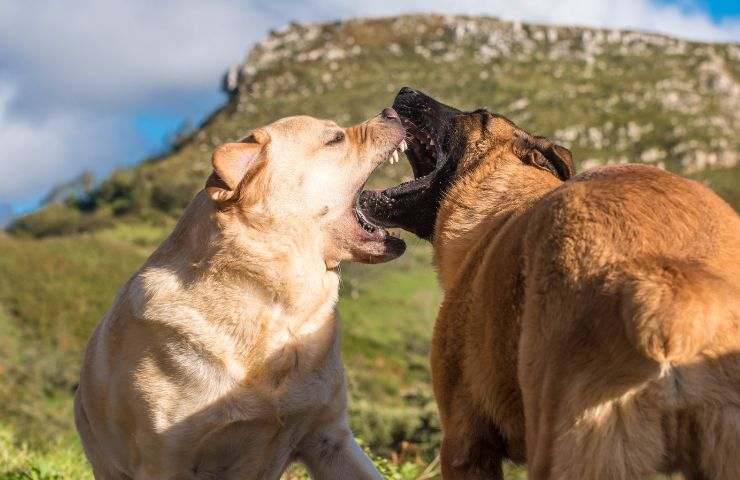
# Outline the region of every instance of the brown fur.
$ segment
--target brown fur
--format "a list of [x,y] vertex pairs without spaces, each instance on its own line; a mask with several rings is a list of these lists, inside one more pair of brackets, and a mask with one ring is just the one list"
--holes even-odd
[[315,477],[327,479],[381,479],[380,475],[355,441],[348,427],[345,380],[339,350],[339,327],[334,311],[339,286],[338,263],[347,260],[378,262],[397,257],[403,250],[383,234],[366,232],[353,215],[354,197],[373,170],[397,148],[405,135],[398,118],[385,115],[348,129],[309,117],[289,117],[259,129],[243,141],[218,147],[213,154],[214,173],[186,210],[172,233],[123,288],[92,336],[85,355],[75,405],[77,427],[96,479],[179,480],[238,479],[278,479],[290,462],[303,461]]
[[432,351],[433,380],[444,432],[441,459],[444,478],[501,478],[502,458],[529,463],[530,480],[627,480],[662,472],[681,471],[690,479],[740,479],[740,219],[730,207],[704,186],[654,168],[634,165],[598,168],[563,182],[529,158],[516,141],[518,128],[498,117],[481,133],[479,120],[458,121],[468,140],[454,180],[439,209],[433,242],[444,298],[435,328]]

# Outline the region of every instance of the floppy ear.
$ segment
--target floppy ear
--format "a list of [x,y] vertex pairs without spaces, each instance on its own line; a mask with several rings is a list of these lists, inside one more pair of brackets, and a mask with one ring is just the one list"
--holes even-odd
[[206,191],[214,201],[221,202],[232,198],[238,186],[247,175],[257,167],[259,155],[264,145],[254,142],[248,143],[230,143],[219,145],[214,151],[212,158],[213,171],[206,184]]
[[573,176],[574,171],[571,152],[567,149],[550,141],[544,137],[529,137],[528,142],[530,147],[525,154],[523,160],[527,163],[532,165],[549,171],[564,182]]

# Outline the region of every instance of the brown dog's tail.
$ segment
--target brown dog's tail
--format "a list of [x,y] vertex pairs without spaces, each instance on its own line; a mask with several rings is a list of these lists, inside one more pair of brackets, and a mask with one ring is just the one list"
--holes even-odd
[[644,267],[627,275],[627,280],[623,285],[622,314],[628,336],[641,353],[659,362],[684,362],[692,359],[709,345],[718,333],[729,325],[733,312],[738,311],[738,288],[700,263],[665,259],[647,261]]

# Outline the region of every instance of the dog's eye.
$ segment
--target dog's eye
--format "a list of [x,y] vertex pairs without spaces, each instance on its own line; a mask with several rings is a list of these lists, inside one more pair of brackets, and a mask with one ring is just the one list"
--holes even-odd
[[340,131],[335,134],[326,144],[328,146],[336,145],[344,141],[345,137],[345,133]]

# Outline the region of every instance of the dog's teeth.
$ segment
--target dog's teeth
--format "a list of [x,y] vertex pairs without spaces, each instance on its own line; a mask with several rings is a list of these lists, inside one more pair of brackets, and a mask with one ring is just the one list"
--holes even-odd
[[404,138],[400,144],[399,148],[401,152],[405,152],[408,147],[406,140]]
[[390,162],[392,164],[398,162],[398,150],[394,150],[391,157]]
[[429,144],[432,146],[436,145],[435,144],[434,140],[432,139],[431,138]]

